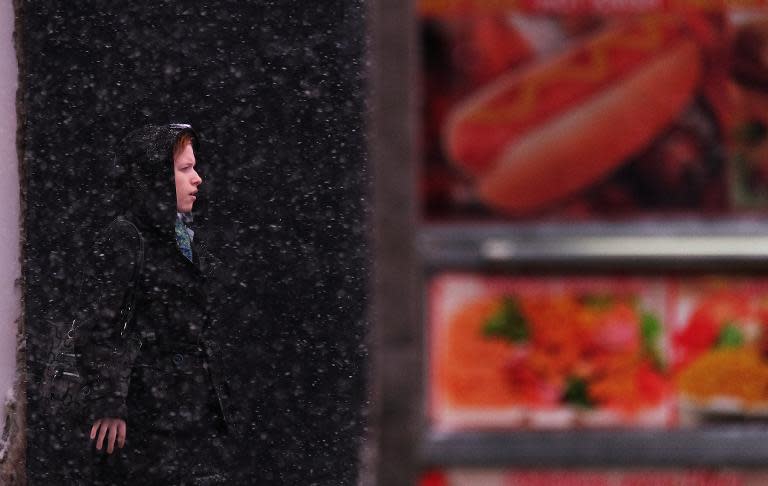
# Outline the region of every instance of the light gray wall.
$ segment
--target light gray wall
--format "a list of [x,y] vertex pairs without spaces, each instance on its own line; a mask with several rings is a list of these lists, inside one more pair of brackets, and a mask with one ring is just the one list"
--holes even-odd
[[12,389],[15,373],[17,319],[21,311],[21,292],[16,283],[20,276],[20,201],[18,163],[16,147],[16,97],[18,70],[13,38],[14,22],[14,9],[11,1],[0,2],[0,430],[2,430],[5,416],[5,398]]

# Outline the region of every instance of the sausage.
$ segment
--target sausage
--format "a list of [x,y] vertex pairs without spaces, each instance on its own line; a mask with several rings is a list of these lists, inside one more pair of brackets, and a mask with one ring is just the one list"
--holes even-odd
[[682,24],[669,17],[650,17],[613,24],[587,41],[554,58],[504,76],[457,106],[449,116],[444,133],[445,151],[454,164],[474,178],[478,194],[489,205],[512,214],[523,214],[539,210],[576,192],[603,178],[636,151],[645,145],[678,115],[690,100],[701,78],[702,65],[699,47],[686,33]]

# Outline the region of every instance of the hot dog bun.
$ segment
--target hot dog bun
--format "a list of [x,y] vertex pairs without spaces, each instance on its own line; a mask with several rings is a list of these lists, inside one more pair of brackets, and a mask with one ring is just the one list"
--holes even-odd
[[490,205],[510,213],[521,214],[538,210],[579,190],[600,179],[642,147],[679,114],[694,92],[702,71],[699,49],[694,41],[686,37],[678,25],[662,17],[616,25],[556,58],[500,79],[457,107],[449,118],[445,129],[446,151],[453,162],[474,177],[480,197]]

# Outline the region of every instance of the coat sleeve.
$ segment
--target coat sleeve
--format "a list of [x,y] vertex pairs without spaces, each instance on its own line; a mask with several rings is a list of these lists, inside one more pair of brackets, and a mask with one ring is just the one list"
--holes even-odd
[[85,401],[86,412],[91,419],[110,417],[126,418],[126,401],[132,364],[136,354],[127,352],[129,342],[121,335],[127,316],[122,315],[126,309],[134,274],[138,267],[139,243],[137,232],[128,223],[117,221],[98,237],[88,262],[77,314],[79,328],[75,338],[75,347],[78,358],[78,370],[89,388]]

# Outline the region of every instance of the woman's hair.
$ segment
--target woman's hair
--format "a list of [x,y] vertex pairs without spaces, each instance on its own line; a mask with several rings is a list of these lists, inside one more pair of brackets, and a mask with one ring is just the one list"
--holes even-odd
[[174,160],[179,153],[183,151],[187,144],[193,143],[194,139],[194,135],[189,132],[182,132],[174,144],[173,149],[173,154]]

